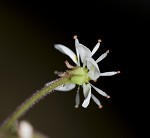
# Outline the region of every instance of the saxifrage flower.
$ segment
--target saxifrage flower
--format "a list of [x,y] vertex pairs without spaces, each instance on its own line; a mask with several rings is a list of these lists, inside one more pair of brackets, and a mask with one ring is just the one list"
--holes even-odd
[[98,63],[104,59],[107,55],[109,53],[109,49],[96,60],[94,60],[92,56],[93,56],[100,46],[100,44],[101,40],[98,40],[98,42],[92,51],[88,48],[82,44],[81,44],[77,38],[77,36],[74,36],[75,42],[76,55],[71,49],[61,44],[56,44],[54,47],[58,50],[64,54],[68,55],[76,65],[77,66],[73,66],[67,61],[65,61],[66,66],[70,69],[68,72],[68,73],[72,75],[70,83],[58,87],[54,90],[61,91],[69,91],[75,88],[76,85],[78,85],[78,88],[75,99],[76,106],[75,104],[76,109],[79,106],[80,102],[80,98],[79,94],[80,86],[82,86],[83,90],[83,94],[85,98],[82,104],[82,107],[86,108],[89,104],[91,99],[100,107],[98,108],[102,108],[102,106],[99,99],[94,96],[91,91],[91,87],[95,89],[99,94],[105,97],[110,98],[110,96],[108,95],[103,91],[91,84],[91,81],[95,81],[94,82],[101,76],[111,76],[120,73],[120,71],[113,71],[101,73],[99,67],[98,68]]

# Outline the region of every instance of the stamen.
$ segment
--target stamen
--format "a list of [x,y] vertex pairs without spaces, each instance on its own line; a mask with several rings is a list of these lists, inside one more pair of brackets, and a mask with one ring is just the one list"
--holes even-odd
[[65,63],[67,67],[67,68],[72,69],[75,67],[71,65],[70,64],[66,59]]
[[78,86],[78,87],[75,99],[75,104],[76,102],[75,108],[78,108],[80,103],[80,95],[79,94],[80,86]]
[[99,57],[96,61],[97,63],[104,59],[107,55],[109,52],[109,50],[106,51],[106,52]]

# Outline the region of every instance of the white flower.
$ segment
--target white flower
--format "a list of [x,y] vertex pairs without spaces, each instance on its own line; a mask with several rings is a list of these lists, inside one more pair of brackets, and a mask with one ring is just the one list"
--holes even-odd
[[[99,67],[98,68],[98,63],[104,59],[107,55],[109,52],[108,50],[103,54],[96,60],[95,61],[92,57],[96,51],[97,51],[100,46],[100,44],[101,40],[98,40],[98,42],[92,51],[88,48],[80,43],[76,36],[74,36],[75,42],[75,43],[76,54],[71,50],[65,46],[60,44],[56,44],[54,47],[61,52],[69,56],[73,61],[76,65],[76,67],[73,66],[68,63],[70,62],[65,62],[67,67],[71,69],[73,69],[70,73],[74,75],[75,76],[71,78],[71,83],[60,86],[55,89],[55,90],[62,91],[69,91],[73,89],[77,85],[79,85],[76,96],[75,100],[76,104],[75,107],[78,107],[80,103],[79,91],[80,87],[81,86],[82,86],[85,99],[82,104],[83,107],[85,108],[89,105],[90,101],[91,97],[95,103],[100,107],[98,108],[102,108],[102,106],[100,102],[91,92],[91,87],[95,89],[98,93],[105,97],[109,98],[111,97],[104,92],[90,83],[89,81],[91,80],[95,81],[101,76],[111,76],[116,74],[120,72],[118,71],[114,71],[101,73]],[[82,62],[82,67],[81,65]]]
[[26,121],[21,121],[19,124],[18,133],[20,138],[32,138],[33,136],[33,127],[30,125],[32,124],[30,124]]

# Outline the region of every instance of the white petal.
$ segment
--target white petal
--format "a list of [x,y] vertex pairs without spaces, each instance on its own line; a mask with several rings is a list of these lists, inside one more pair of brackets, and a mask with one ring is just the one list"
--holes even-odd
[[100,94],[105,97],[109,98],[111,96],[109,96],[104,92],[98,88],[94,86],[90,83],[91,86]]
[[75,104],[76,102],[75,108],[78,108],[80,103],[80,95],[79,94],[80,86],[78,86],[78,87],[75,99]]
[[87,58],[87,68],[89,69],[89,73],[88,74],[91,79],[94,80],[98,79],[100,75],[100,71],[98,65],[97,64],[93,58]]
[[68,84],[62,85],[56,88],[55,89],[55,90],[60,91],[69,91],[75,88],[75,84],[70,83]]
[[74,52],[65,46],[60,44],[58,44],[54,45],[55,48],[61,52],[67,55],[77,64],[78,63],[77,58],[77,57]]
[[93,56],[92,55],[91,51],[89,50],[91,49],[89,49],[83,45],[79,43],[79,44],[76,45],[77,48],[81,59],[82,63],[86,65],[86,58]]
[[100,76],[112,76],[117,74],[121,72],[118,71],[113,71],[109,72],[105,72],[100,74]]
[[94,47],[92,51],[92,55],[94,55],[96,51],[97,51],[100,46],[100,41],[98,41],[98,42],[95,47]]
[[85,98],[84,102],[82,103],[82,107],[87,108],[88,104],[89,105],[91,97],[91,88],[90,84],[85,85],[87,84],[83,84],[83,91]]
[[106,51],[106,52],[99,57],[96,61],[97,63],[104,59],[107,55],[109,52],[109,50]]

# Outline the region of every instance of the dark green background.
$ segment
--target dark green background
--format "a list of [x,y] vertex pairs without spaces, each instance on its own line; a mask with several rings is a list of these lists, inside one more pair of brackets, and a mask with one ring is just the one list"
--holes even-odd
[[[0,2],[0,123],[11,113],[27,98],[35,92],[43,87],[44,84],[57,78],[53,72],[56,70],[62,71],[66,70],[64,62],[66,59],[71,62],[68,57],[60,53],[53,47],[55,43],[63,44],[74,50],[74,44],[73,35],[77,34],[81,43],[92,49],[96,44],[98,39],[101,38],[103,42],[99,50],[96,54],[94,58],[98,58],[99,55],[103,53],[108,49],[110,50],[108,57],[103,61],[99,65],[102,72],[114,70],[120,70],[121,74],[111,77],[101,77],[95,85],[109,94],[112,99],[107,99],[97,94],[93,89],[92,91],[101,101],[103,105],[103,109],[99,110],[93,101],[87,109],[81,108],[75,110],[74,103],[76,88],[70,92],[56,92],[47,96],[26,113],[21,119],[26,119],[38,130],[53,138],[131,138],[146,137],[146,132],[145,125],[146,119],[145,104],[142,96],[146,94],[141,86],[143,79],[141,74],[143,67],[142,55],[145,48],[146,42],[148,38],[150,12],[149,11],[149,3],[145,1],[112,1],[94,1],[82,3],[79,1],[62,2],[56,1],[51,2],[43,1],[27,1],[8,1]],[[82,90],[81,92],[81,99],[83,100]]]

